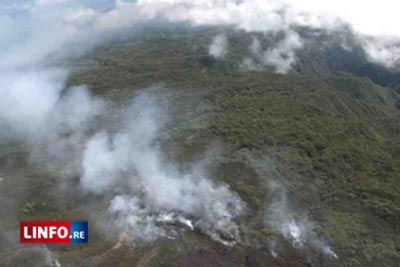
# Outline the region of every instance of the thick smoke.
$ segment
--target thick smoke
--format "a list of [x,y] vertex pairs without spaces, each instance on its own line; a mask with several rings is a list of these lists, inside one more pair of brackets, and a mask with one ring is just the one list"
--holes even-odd
[[215,36],[210,45],[209,50],[209,54],[214,57],[217,58],[224,58],[226,55],[228,51],[228,41],[226,36],[224,35],[218,35],[216,36]]
[[0,117],[2,121],[8,127],[12,134],[24,137],[38,137],[48,134],[57,134],[57,130],[66,129],[84,130],[89,119],[100,113],[104,105],[101,101],[92,99],[86,87],[79,87],[71,88],[65,95],[61,95],[64,85],[66,77],[66,72],[59,69],[45,69],[22,71],[18,70],[13,71],[7,70],[3,72],[0,78],[0,83],[2,87],[0,93]]
[[[249,32],[258,32],[276,34],[284,31],[285,37],[273,47],[264,51],[255,44],[253,53],[261,55],[263,64],[276,66],[279,72],[286,72],[295,61],[295,51],[303,45],[295,30],[298,25],[331,30],[347,23],[352,27],[371,60],[392,67],[397,64],[399,51],[397,23],[387,23],[391,19],[398,20],[395,2],[374,4],[363,2],[356,6],[352,3],[339,1],[325,7],[320,1],[248,0],[161,0],[115,1],[113,9],[106,11],[84,5],[81,1],[37,0],[33,1],[8,1],[0,3],[0,121],[2,137],[23,139],[33,156],[37,154],[64,176],[81,175],[81,186],[88,192],[96,194],[114,194],[108,211],[119,226],[132,231],[141,239],[148,232],[151,239],[172,234],[166,224],[178,223],[190,228],[195,227],[217,239],[232,239],[238,235],[233,219],[242,211],[242,204],[238,197],[225,186],[212,182],[205,173],[194,167],[191,171],[183,172],[174,164],[165,162],[157,141],[162,127],[164,110],[158,108],[158,103],[150,96],[145,94],[138,97],[126,112],[125,127],[114,133],[100,132],[87,139],[96,127],[92,126],[98,116],[102,116],[106,107],[105,102],[92,97],[86,87],[66,88],[65,84],[69,72],[65,61],[78,56],[109,39],[117,32],[140,26],[145,23],[158,20],[176,23],[189,23],[195,26],[228,26]],[[276,221],[280,223],[282,233],[300,244],[309,237],[305,233],[310,231],[299,221],[290,216],[275,214]],[[217,42],[217,56],[222,55],[227,45],[221,40]],[[378,19],[371,19],[383,6],[387,7]],[[381,31],[388,38],[380,38]],[[349,9],[342,13],[341,6]],[[358,13],[366,15],[360,18]]]
[[[123,6],[128,13],[132,4],[119,1],[116,9],[107,13],[72,5],[69,1],[36,1],[22,9],[23,15],[14,14],[4,18],[8,25],[1,29],[8,38],[2,45],[0,69],[0,120],[3,136],[24,142],[31,153],[32,164],[40,164],[60,177],[80,177],[80,184],[85,192],[101,195],[113,196],[108,213],[114,225],[130,233],[139,240],[150,241],[163,236],[173,236],[179,231],[170,225],[179,225],[187,229],[198,229],[215,239],[230,244],[238,237],[238,228],[234,221],[243,209],[243,204],[238,196],[225,185],[215,183],[209,179],[203,168],[196,164],[191,171],[183,172],[175,164],[164,162],[158,142],[165,121],[166,107],[155,101],[151,95],[145,93],[137,97],[129,108],[122,112],[123,122],[115,133],[98,132],[97,119],[106,119],[107,104],[103,101],[93,97],[85,86],[69,88],[65,86],[69,71],[64,62],[69,59],[80,55],[106,39],[103,35],[111,30],[119,31],[152,17],[148,9],[134,11],[138,16],[127,24],[119,23],[113,24],[113,18],[123,18]],[[17,24],[14,33],[6,30],[13,24]]]
[[153,240],[161,236],[167,236],[171,234],[162,224],[175,222],[200,229],[217,240],[228,239],[233,240],[238,237],[238,229],[233,220],[243,209],[243,205],[239,197],[223,185],[218,185],[208,179],[202,168],[196,166],[188,173],[180,172],[175,164],[165,162],[158,144],[157,139],[166,120],[165,110],[149,93],[143,93],[134,99],[133,103],[125,112],[123,123],[124,127],[119,132],[109,135],[102,133],[95,135],[88,143],[83,158],[83,167],[84,171],[81,182],[83,187],[87,190],[99,194],[115,191],[116,195],[112,201],[109,211],[116,217],[115,223],[134,233],[136,238],[144,240]]

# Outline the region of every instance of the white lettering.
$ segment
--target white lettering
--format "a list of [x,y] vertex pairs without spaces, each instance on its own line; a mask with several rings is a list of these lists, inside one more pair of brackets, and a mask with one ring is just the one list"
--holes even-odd
[[57,235],[57,227],[55,226],[50,226],[49,229],[49,237],[51,240],[56,233]]
[[[48,234],[47,227],[43,227],[39,226],[37,229],[37,238],[39,239],[44,238],[42,239],[47,239]],[[36,228],[35,226],[34,228]]]
[[31,237],[33,236],[29,235],[29,230],[28,232],[29,228],[26,226],[24,226],[24,231],[23,229],[24,237],[24,238],[29,239],[33,238]]
[[57,234],[59,238],[64,239],[68,236],[68,229],[65,227],[62,227],[58,228]]
[[73,233],[73,237],[79,239],[85,239],[85,232],[83,231],[79,231],[81,232],[75,232]]

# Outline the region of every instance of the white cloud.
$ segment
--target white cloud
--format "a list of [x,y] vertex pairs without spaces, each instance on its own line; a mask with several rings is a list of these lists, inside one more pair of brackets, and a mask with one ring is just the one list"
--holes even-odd
[[296,59],[295,51],[303,46],[297,33],[290,31],[288,31],[283,39],[276,44],[271,48],[266,50],[263,56],[263,60],[266,65],[276,66],[277,72],[282,73],[287,73],[290,69],[293,63],[295,63]]
[[258,70],[262,69],[260,65],[272,66],[275,67],[278,73],[287,73],[296,60],[296,50],[300,49],[303,45],[297,33],[293,31],[287,31],[282,39],[273,44],[273,45],[264,51],[260,41],[256,38],[254,38],[249,48],[251,54],[254,58],[245,58],[242,63],[241,67],[245,70]]
[[45,5],[58,4],[67,2],[69,0],[36,0],[35,3],[37,5]]
[[[349,24],[362,39],[367,35],[370,42],[361,42],[370,58],[375,62],[392,67],[398,59],[396,46],[380,41],[381,45],[377,46],[377,41],[383,37],[390,37],[400,41],[400,32],[397,27],[400,23],[400,18],[397,14],[400,5],[397,1],[385,0],[379,2],[365,1],[346,1],[342,0],[331,2],[312,0],[300,0],[296,1],[284,0],[248,0],[244,1],[230,0],[140,0],[136,3],[118,0],[115,9],[110,12],[92,17],[95,28],[101,31],[111,31],[155,19],[165,19],[172,22],[188,22],[195,26],[206,25],[210,26],[221,25],[229,26],[249,32],[265,32],[276,33],[280,31],[290,32],[294,26],[299,25],[332,30],[345,24]],[[280,57],[281,51],[277,50],[270,51],[268,62],[279,62],[284,64],[280,71],[284,73],[294,60],[291,52],[285,61]],[[294,48],[300,46],[293,43]]]
[[286,2],[299,12],[307,12],[311,14],[320,14],[323,16],[330,18],[339,18],[353,26],[354,29],[358,32],[369,35],[387,35],[400,36],[400,31],[398,27],[400,23],[400,18],[398,15],[398,11],[400,8],[400,2],[395,0],[369,1],[356,0],[348,1],[344,0],[330,1],[308,0],[290,1],[286,0]]
[[[340,0],[333,2],[310,0],[248,0],[244,1],[234,0],[160,0],[116,1],[115,8],[107,12],[100,12],[83,6],[79,0],[68,1],[64,0],[37,0],[32,8],[27,11],[33,21],[25,21],[25,25],[37,25],[42,22],[49,26],[38,25],[42,28],[47,28],[47,37],[39,33],[35,42],[44,49],[37,50],[30,47],[24,46],[22,51],[37,51],[33,58],[44,56],[52,51],[61,49],[71,44],[76,47],[78,45],[89,47],[96,42],[99,35],[111,35],[116,31],[151,21],[161,19],[173,22],[187,22],[195,26],[216,26],[220,25],[229,26],[250,32],[276,33],[282,31],[288,32],[292,31],[294,26],[300,25],[334,30],[345,23],[351,26],[363,42],[361,43],[372,60],[390,67],[395,65],[398,51],[393,41],[386,43],[388,38],[395,41],[400,40],[400,32],[397,27],[400,23],[400,17],[397,13],[400,3],[392,0],[383,0],[378,3],[370,1],[348,1]],[[271,51],[270,62],[277,61],[281,51]],[[0,27],[0,31],[5,32],[4,27]],[[285,64],[290,65],[290,59]],[[43,39],[49,40],[43,43]],[[4,17],[0,21],[5,21]]]
[[367,53],[371,61],[384,65],[388,67],[396,67],[400,62],[400,41],[395,38],[387,38],[383,37],[379,38],[360,36],[360,40],[363,47]]

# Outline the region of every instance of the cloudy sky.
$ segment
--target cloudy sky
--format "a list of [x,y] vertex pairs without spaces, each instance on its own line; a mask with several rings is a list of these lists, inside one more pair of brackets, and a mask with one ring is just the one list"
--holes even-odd
[[[8,49],[14,49],[16,41],[23,46],[23,51],[27,50],[25,39],[19,37],[30,35],[31,39],[36,40],[36,44],[43,44],[43,48],[38,50],[42,55],[44,51],[52,52],[56,49],[68,47],[82,50],[82,44],[94,44],[101,34],[100,40],[104,40],[104,36],[112,37],[114,33],[137,25],[156,20],[162,20],[175,23],[183,22],[198,26],[214,26],[223,25],[251,32],[274,33],[284,31],[293,37],[293,28],[298,25],[330,30],[336,30],[345,25],[353,29],[355,35],[371,60],[389,67],[395,67],[400,57],[400,31],[396,25],[400,25],[400,17],[397,13],[400,3],[394,0],[369,1],[353,0],[322,1],[316,0],[167,0],[139,0],[135,1],[121,0],[2,0],[0,4],[0,45],[3,55],[9,55]],[[41,42],[44,38],[48,39],[45,43]],[[76,43],[81,41],[80,48]],[[4,48],[5,41],[8,47]]]
[[2,0],[0,4],[0,12],[4,14],[11,11],[24,10],[35,6],[60,4],[60,3],[99,9],[106,9],[114,7],[117,1],[120,6],[128,2],[135,3],[139,6],[152,6],[153,9],[161,8],[161,6],[181,6],[181,9],[191,9],[192,20],[197,21],[204,20],[202,10],[214,10],[213,14],[215,18],[209,18],[209,20],[225,17],[226,20],[230,15],[235,14],[243,19],[244,14],[260,16],[265,20],[268,15],[265,11],[272,11],[282,9],[288,10],[297,16],[291,19],[298,19],[300,14],[307,14],[308,23],[319,23],[323,20],[334,20],[339,18],[351,24],[355,30],[366,34],[399,36],[400,32],[398,28],[400,24],[400,16],[398,16],[398,11],[400,7],[400,2],[395,0],[368,1],[356,0],[341,0],[331,1],[309,0],[202,0],[142,0],[132,1],[110,0]]
[[[391,35],[400,36],[400,31],[398,27],[400,22],[400,18],[398,15],[398,11],[400,7],[400,2],[395,0],[370,1],[354,0],[318,1],[320,0],[299,0],[293,1],[286,0],[285,2],[290,6],[292,6],[299,10],[313,14],[317,14],[318,12],[323,16],[337,17],[351,24],[355,30],[366,34],[381,35]],[[271,1],[261,1],[266,3]]]

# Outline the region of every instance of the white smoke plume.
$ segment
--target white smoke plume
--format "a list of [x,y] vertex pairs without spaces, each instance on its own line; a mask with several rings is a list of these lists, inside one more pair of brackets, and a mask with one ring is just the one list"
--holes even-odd
[[190,228],[195,227],[217,240],[233,240],[238,237],[238,228],[233,219],[241,213],[244,207],[239,197],[226,186],[217,184],[208,179],[205,172],[196,166],[188,173],[181,172],[175,164],[165,162],[156,140],[166,120],[165,112],[150,94],[143,93],[134,99],[133,105],[125,113],[124,129],[112,135],[101,133],[95,136],[89,141],[83,157],[83,166],[84,172],[81,182],[84,189],[99,194],[115,191],[115,196],[111,203],[109,211],[114,215],[113,219],[117,225],[134,234],[135,238],[147,241],[172,234],[162,223],[173,222],[183,224]]
[[[1,42],[0,81],[0,121],[3,135],[26,143],[35,163],[39,162],[61,177],[81,176],[81,185],[84,190],[97,194],[116,194],[109,208],[110,216],[116,216],[115,225],[129,230],[139,239],[149,241],[171,234],[165,224],[178,223],[190,229],[196,228],[215,239],[230,243],[238,236],[238,228],[234,221],[243,209],[243,204],[238,196],[229,190],[228,186],[214,183],[198,167],[187,173],[179,171],[177,166],[163,162],[161,150],[155,144],[163,125],[162,115],[166,111],[159,108],[149,95],[139,96],[125,113],[124,126],[114,134],[99,132],[87,141],[89,135],[98,128],[93,125],[98,117],[105,116],[106,103],[99,99],[92,97],[85,86],[66,88],[65,84],[69,71],[64,61],[80,55],[98,43],[107,39],[104,34],[112,30],[118,31],[139,21],[143,21],[152,16],[147,8],[135,11],[138,16],[132,20],[130,14],[127,24],[117,22],[112,24],[114,18],[123,19],[133,4],[119,1],[116,9],[107,13],[72,5],[74,1],[35,1],[28,6],[24,6],[23,15],[13,14],[0,18],[7,23],[1,30],[8,39]],[[14,31],[8,31],[15,24]]]
[[210,45],[209,50],[209,54],[214,57],[217,58],[224,58],[226,55],[228,51],[228,41],[226,36],[221,34],[214,37],[211,44]]
[[291,208],[287,198],[287,193],[284,186],[273,181],[270,184],[270,189],[273,197],[268,209],[266,223],[275,229],[279,230],[280,233],[296,247],[301,249],[306,246],[310,246],[316,248],[326,255],[333,258],[337,258],[337,255],[324,240],[317,235],[313,229],[315,225],[305,215],[299,214]]
[[244,58],[240,66],[241,69],[245,71],[259,71],[263,70],[263,66],[259,63],[263,63],[263,56],[264,52],[261,43],[257,38],[253,37],[252,43],[251,44],[249,48],[250,54],[253,56]]
[[[397,2],[386,0],[375,3],[356,1],[337,1],[329,4],[314,0],[287,1],[283,0],[198,0],[162,0],[114,1],[112,10],[105,11],[83,5],[81,0],[65,1],[36,0],[32,1],[7,1],[0,3],[0,105],[0,125],[7,138],[16,137],[24,140],[32,151],[44,149],[47,157],[82,174],[82,186],[88,191],[99,194],[111,187],[116,195],[110,206],[110,212],[118,215],[125,226],[134,228],[139,221],[145,229],[159,229],[161,237],[166,228],[158,226],[162,217],[172,217],[179,221],[192,221],[193,225],[217,239],[226,236],[233,239],[238,232],[233,220],[240,212],[242,205],[238,197],[223,185],[218,185],[195,171],[184,173],[172,164],[165,163],[160,150],[155,145],[161,127],[159,118],[161,112],[144,96],[139,97],[128,112],[133,120],[126,120],[129,126],[113,134],[99,133],[89,140],[84,152],[79,149],[86,141],[87,133],[96,117],[101,115],[106,105],[103,101],[93,98],[86,87],[71,88],[64,94],[68,68],[63,61],[81,55],[95,46],[113,37],[115,33],[149,22],[159,20],[175,23],[189,23],[195,26],[228,26],[249,32],[277,33],[284,32],[286,37],[277,46],[262,52],[265,64],[277,65],[279,72],[286,72],[295,60],[295,50],[301,47],[301,41],[294,30],[298,25],[331,30],[344,23],[349,24],[363,41],[361,43],[372,60],[393,68],[398,60],[398,26]],[[301,226],[282,229],[296,240],[303,240]],[[142,107],[142,101],[149,101],[148,107]],[[151,221],[143,223],[139,218],[145,218]],[[374,20],[375,14],[383,14]]]
[[258,56],[263,53],[263,49],[261,43],[258,39],[254,37],[251,44],[250,48],[249,48],[252,55],[257,56]]

